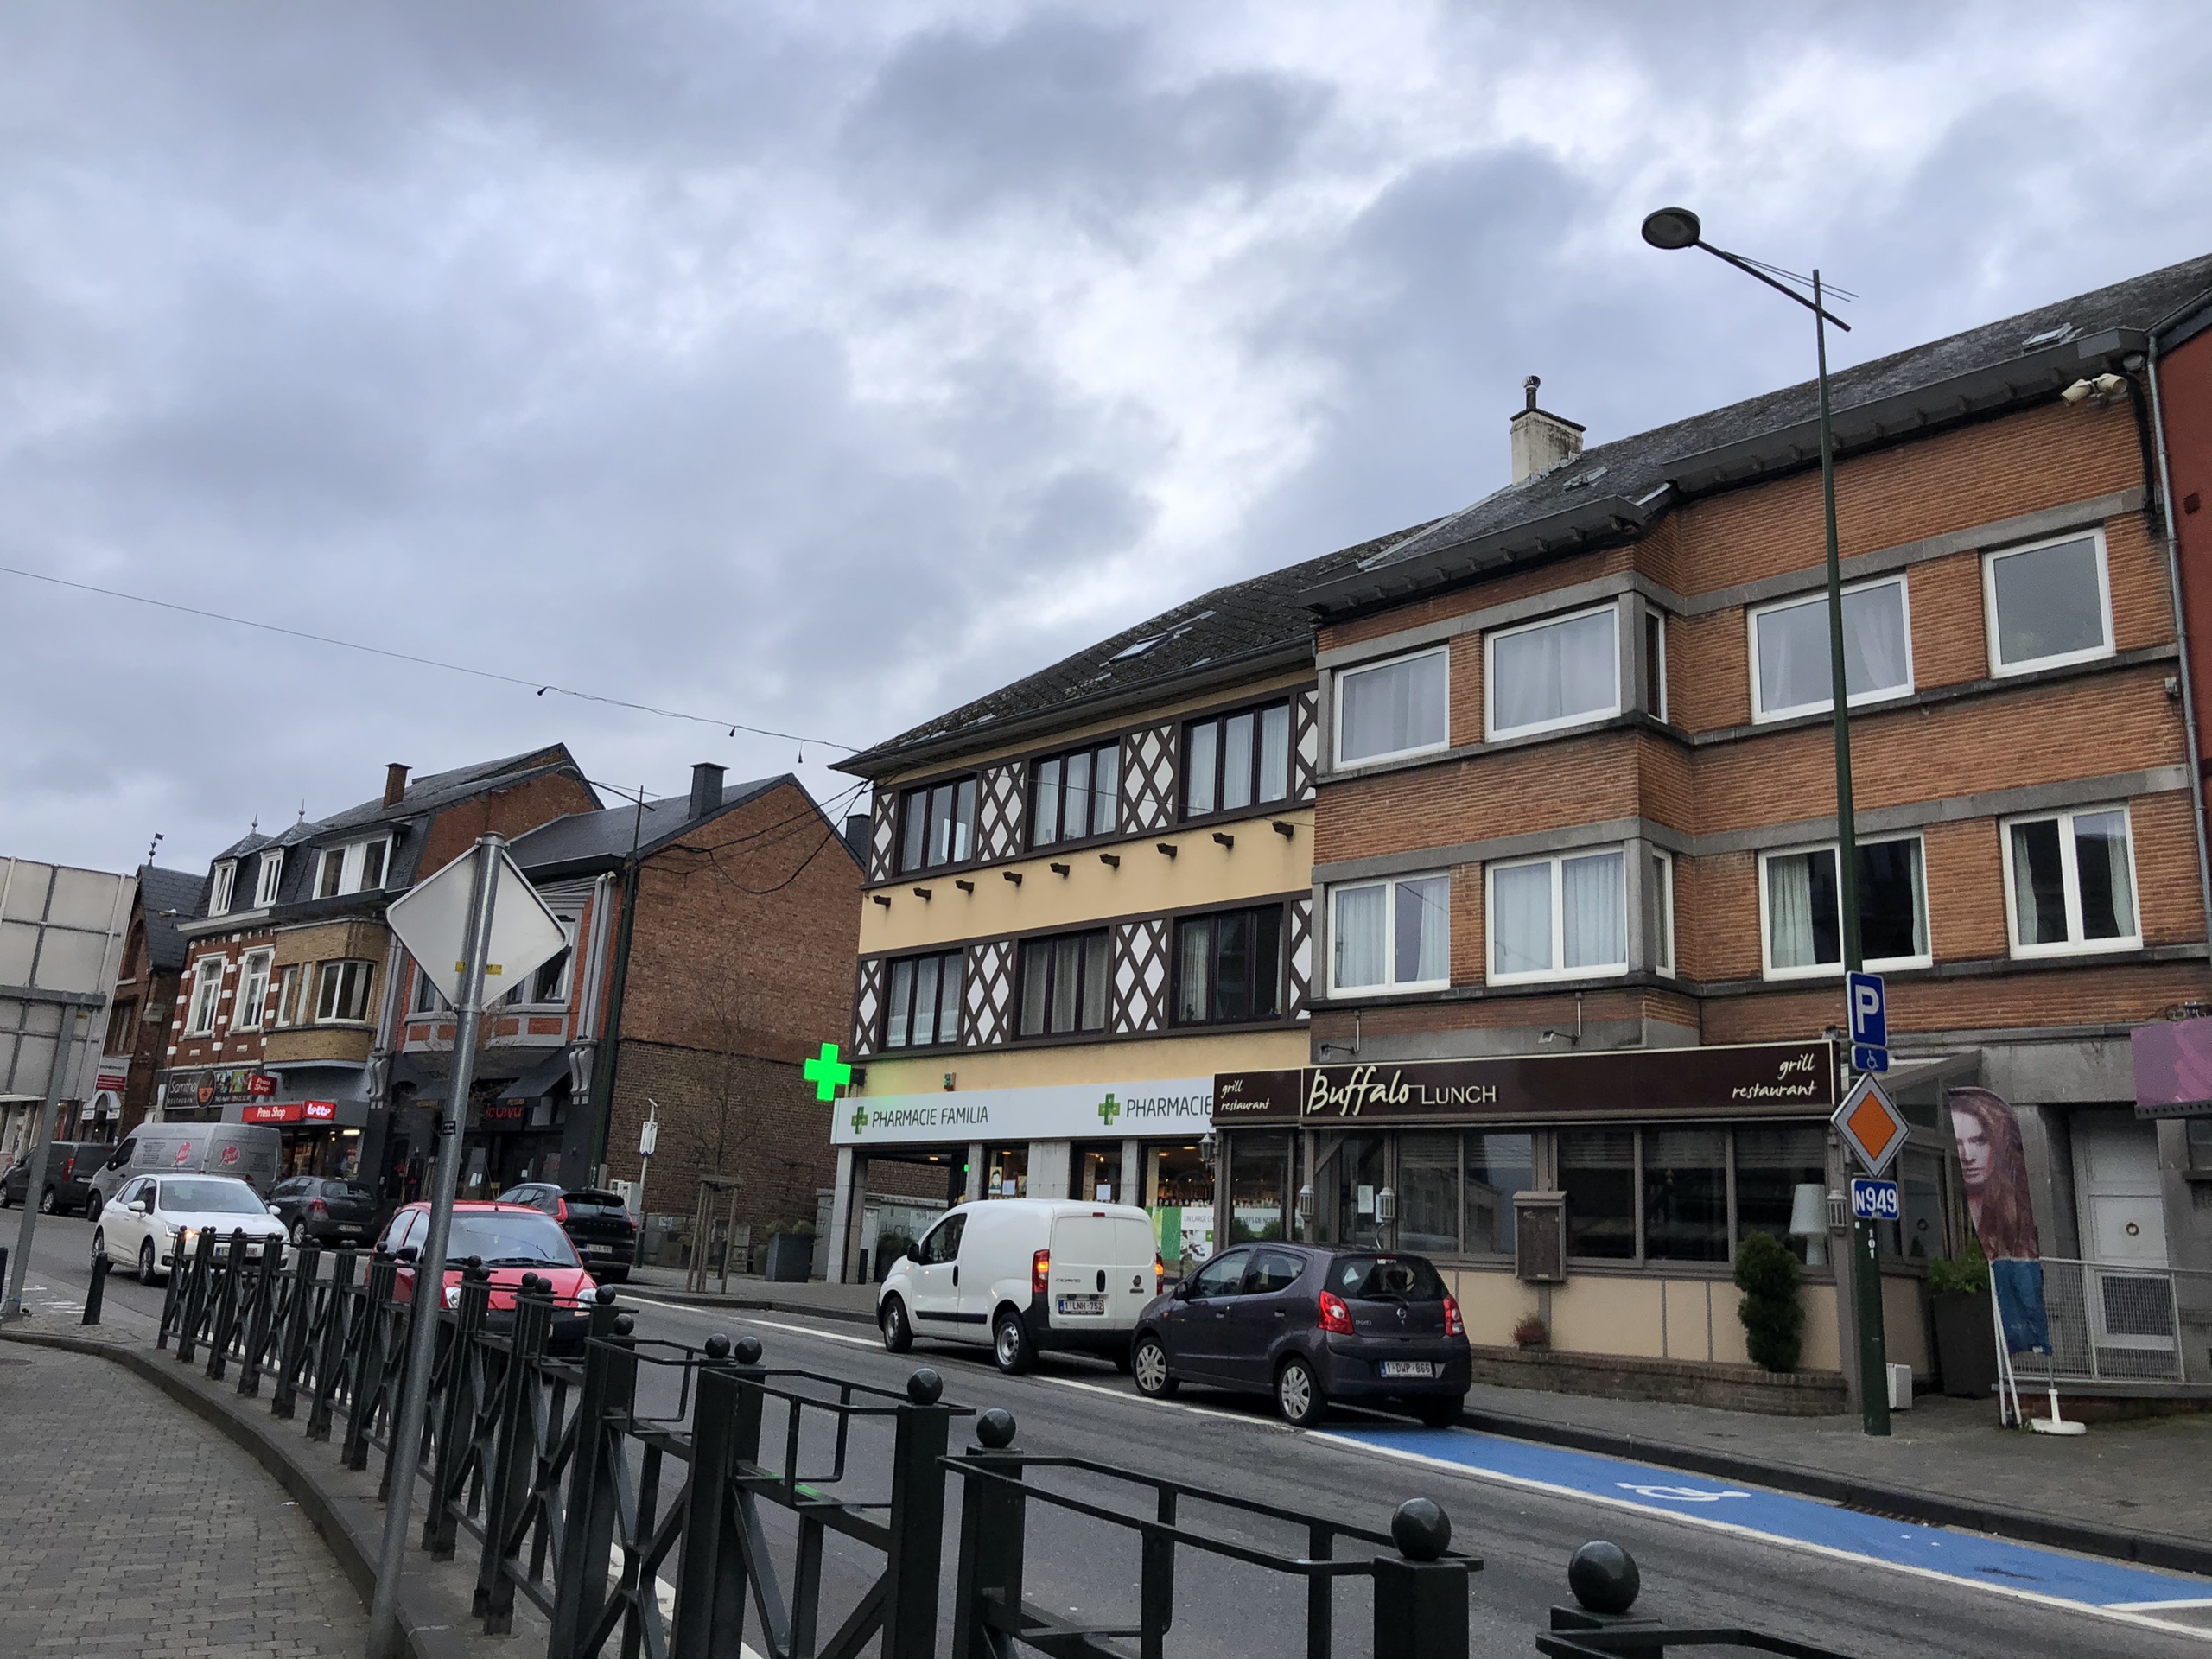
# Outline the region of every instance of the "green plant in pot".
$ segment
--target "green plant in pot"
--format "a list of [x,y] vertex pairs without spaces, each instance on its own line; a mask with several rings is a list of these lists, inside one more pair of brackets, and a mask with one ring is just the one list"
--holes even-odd
[[1771,1372],[1789,1372],[1797,1368],[1805,1315],[1797,1296],[1801,1271],[1796,1257],[1770,1234],[1753,1233],[1738,1246],[1733,1281],[1743,1294],[1738,1308],[1751,1361]]

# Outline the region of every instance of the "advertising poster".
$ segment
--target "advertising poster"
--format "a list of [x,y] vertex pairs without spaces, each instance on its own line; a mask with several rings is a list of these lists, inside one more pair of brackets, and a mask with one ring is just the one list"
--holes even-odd
[[1997,1094],[1978,1087],[1951,1090],[1949,1109],[1971,1222],[1990,1267],[1991,1280],[2007,1344],[2012,1351],[2050,1352],[2042,1272],[2021,1130],[2014,1109]]

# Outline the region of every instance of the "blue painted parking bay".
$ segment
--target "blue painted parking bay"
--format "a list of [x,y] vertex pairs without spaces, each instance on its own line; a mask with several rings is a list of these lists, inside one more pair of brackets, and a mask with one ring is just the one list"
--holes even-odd
[[1461,1471],[1471,1477],[1602,1502],[1697,1527],[1723,1529],[1896,1569],[1965,1581],[2007,1595],[2052,1599],[2103,1612],[2142,1613],[2212,1606],[2212,1580],[2160,1572],[1961,1531],[1896,1521],[1803,1497],[1709,1479],[1601,1455],[1508,1439],[1466,1429],[1429,1429],[1392,1426],[1331,1430],[1321,1437]]

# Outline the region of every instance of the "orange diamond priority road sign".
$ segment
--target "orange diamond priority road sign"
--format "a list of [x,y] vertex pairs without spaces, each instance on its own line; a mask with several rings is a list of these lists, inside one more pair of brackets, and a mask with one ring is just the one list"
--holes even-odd
[[1830,1120],[1833,1125],[1872,1176],[1881,1178],[1908,1139],[1909,1125],[1873,1075],[1861,1074]]

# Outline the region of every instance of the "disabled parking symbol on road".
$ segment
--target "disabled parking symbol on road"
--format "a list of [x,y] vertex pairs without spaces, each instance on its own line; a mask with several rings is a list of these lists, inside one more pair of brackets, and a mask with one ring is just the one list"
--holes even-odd
[[1731,1490],[1714,1491],[1680,1485],[1650,1484],[1618,1480],[1616,1485],[1649,1499],[1674,1502],[1699,1503],[1713,1503],[1726,1499],[1747,1499],[1752,1495],[1744,1491]]

